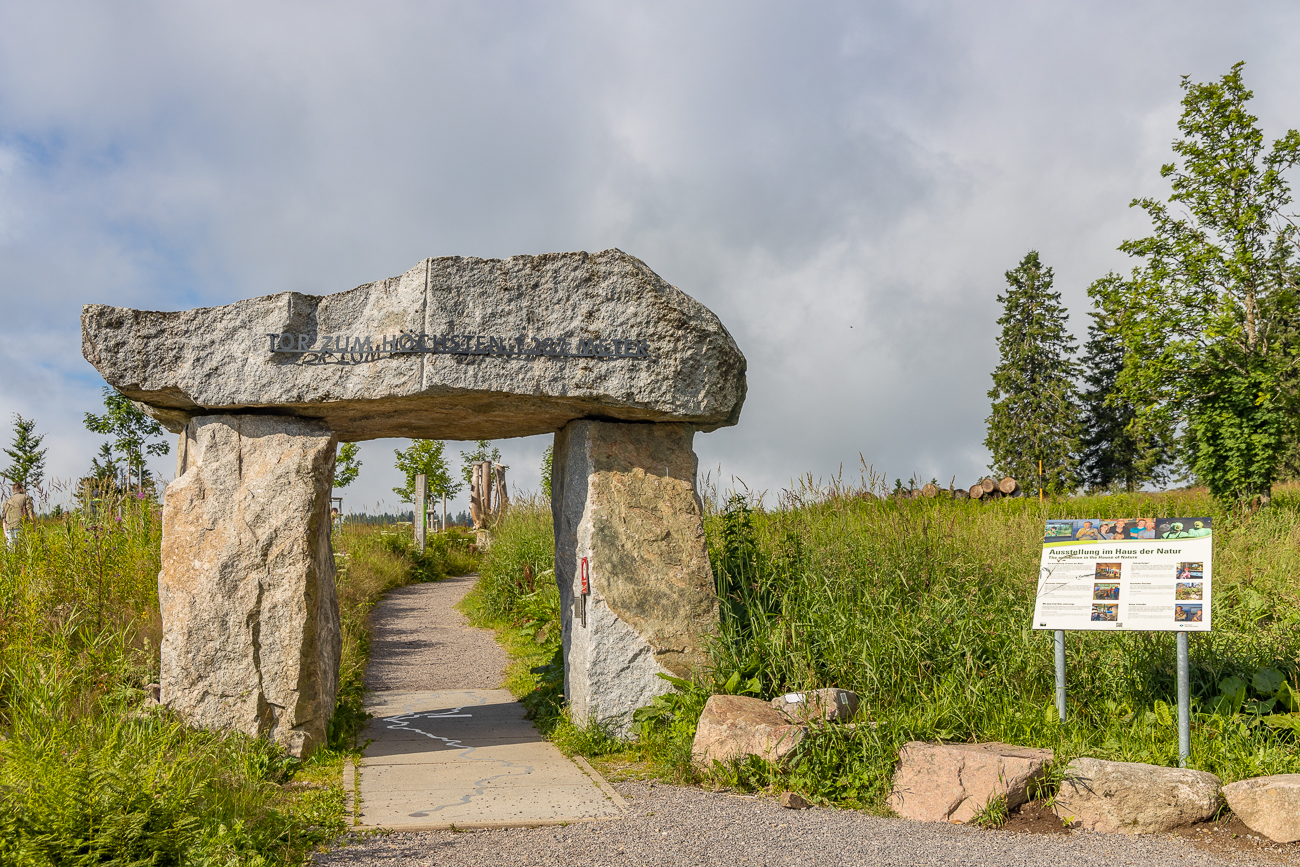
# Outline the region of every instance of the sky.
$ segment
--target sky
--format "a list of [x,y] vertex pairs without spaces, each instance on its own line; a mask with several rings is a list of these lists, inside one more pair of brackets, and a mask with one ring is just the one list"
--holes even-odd
[[[102,439],[83,428],[83,413],[100,408],[102,379],[80,355],[79,308],[89,302],[174,311],[285,291],[328,294],[401,273],[430,255],[494,256],[620,247],[717,313],[748,359],[748,397],[739,425],[695,437],[702,472],[721,485],[775,493],[802,475],[856,477],[862,460],[887,476],[972,484],[990,460],[982,444],[1004,275],[1032,248],[1053,268],[1077,337],[1085,335],[1088,283],[1131,264],[1115,247],[1148,229],[1132,198],[1168,194],[1159,172],[1176,134],[1181,76],[1213,81],[1244,60],[1255,113],[1271,139],[1300,123],[1300,7],[1287,3],[1127,2],[622,2],[618,3],[172,2],[0,3],[0,441],[14,412],[37,419],[56,480],[84,474]],[[360,478],[344,492],[346,510],[397,508],[392,452],[405,441],[364,442]],[[499,441],[512,487],[535,491],[546,437]],[[171,456],[153,464],[165,479],[175,474]]]

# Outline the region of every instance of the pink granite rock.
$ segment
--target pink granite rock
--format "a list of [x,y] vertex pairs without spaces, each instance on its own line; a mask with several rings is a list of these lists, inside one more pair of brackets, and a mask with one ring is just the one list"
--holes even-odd
[[803,724],[832,721],[847,723],[853,718],[859,705],[859,696],[852,691],[835,688],[825,688],[801,692],[786,693],[772,698],[771,705],[783,715],[789,722]]
[[708,769],[715,762],[725,762],[751,755],[779,764],[806,736],[807,728],[789,724],[785,718],[767,702],[743,696],[714,695],[708,701],[699,721],[693,747],[693,760],[698,767]]
[[1137,763],[1107,761],[1090,758],[1077,758],[1066,767],[1065,776],[1054,802],[1054,813],[1077,827],[1103,833],[1158,833],[1207,820],[1213,816],[1220,803],[1220,778],[1207,772]]
[[974,817],[977,812],[999,796],[1005,797],[1008,809],[1013,809],[1027,801],[1029,785],[1043,774],[1046,763],[1053,759],[1053,751],[998,743],[966,744],[941,744],[910,742],[902,748],[887,805],[900,816],[921,821],[965,823]]
[[1268,837],[1275,842],[1288,843],[1300,840],[1300,774],[1284,774],[1241,780],[1225,786],[1221,790],[1230,808],[1249,828]]

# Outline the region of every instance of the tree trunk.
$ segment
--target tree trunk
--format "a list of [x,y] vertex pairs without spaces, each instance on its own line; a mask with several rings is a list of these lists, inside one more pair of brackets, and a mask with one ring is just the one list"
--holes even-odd
[[937,496],[939,492],[939,490],[937,486],[931,483],[926,483],[920,490],[921,496],[928,498],[933,498]]
[[982,484],[978,483],[971,486],[968,492],[969,499],[979,500],[985,494]]
[[980,481],[980,487],[985,494],[992,494],[997,488],[997,483],[991,478],[986,478]]
[[998,484],[998,488],[1004,495],[1011,495],[1018,489],[1018,482],[1013,478],[1007,477],[1000,480]]

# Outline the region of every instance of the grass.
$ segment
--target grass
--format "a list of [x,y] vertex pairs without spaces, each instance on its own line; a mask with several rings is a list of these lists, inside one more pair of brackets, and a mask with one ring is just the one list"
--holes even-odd
[[550,503],[540,497],[522,497],[512,504],[508,515],[493,529],[491,546],[480,562],[480,579],[459,605],[474,626],[494,629],[509,656],[505,686],[520,699],[540,731],[566,753],[594,757],[623,751],[626,747],[596,726],[577,727],[570,721],[563,700],[563,671],[559,593],[554,578],[554,537]]
[[[1190,636],[1194,709],[1190,767],[1211,771],[1227,781],[1266,774],[1299,772],[1300,676],[1300,488],[1282,486],[1269,507],[1254,514],[1224,512],[1202,490],[1038,501],[1012,498],[989,504],[938,500],[866,500],[838,486],[824,491],[805,483],[774,509],[761,509],[739,496],[711,505],[705,525],[722,607],[722,626],[710,650],[711,670],[640,713],[640,738],[611,758],[669,780],[700,781],[689,760],[695,725],[710,693],[743,693],[766,699],[778,693],[830,686],[852,689],[863,698],[858,718],[878,725],[830,731],[805,743],[784,770],[754,761],[716,769],[704,781],[743,788],[793,789],[811,800],[882,811],[898,749],[909,740],[1000,741],[1055,749],[1059,765],[1079,756],[1176,766],[1175,637],[1168,633],[1068,633],[1070,719],[1063,727],[1055,720],[1052,633],[1031,630],[1043,522],[1050,517],[1144,517],[1210,514],[1215,520],[1215,630]],[[520,638],[556,611],[538,594],[519,593],[520,552],[546,550],[550,544],[549,514],[517,510],[497,534],[509,542],[488,553],[483,574],[499,576],[474,595],[480,622],[507,629],[507,647],[520,654],[510,686],[563,722],[555,669],[543,659],[547,646],[527,647]],[[609,743],[594,739],[595,750],[609,753]],[[552,731],[573,740],[559,722]]]
[[260,739],[193,729],[147,700],[146,685],[157,681],[161,625],[157,596],[161,530],[157,505],[148,499],[128,499],[91,511],[69,512],[30,526],[13,549],[0,549],[0,864],[47,865],[104,863],[294,865],[343,830],[342,762],[364,717],[359,700],[369,638],[367,615],[374,602],[391,587],[474,566],[466,538],[438,538],[423,557],[414,555],[407,532],[347,526],[334,539],[340,553],[337,586],[344,629],[342,688],[329,746],[303,762]]

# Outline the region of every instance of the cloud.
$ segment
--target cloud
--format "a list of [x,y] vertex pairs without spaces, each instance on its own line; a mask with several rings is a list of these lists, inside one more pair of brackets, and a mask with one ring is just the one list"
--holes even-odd
[[[1126,263],[1115,245],[1145,230],[1129,199],[1164,191],[1157,171],[1175,134],[1181,74],[1207,81],[1245,58],[1257,113],[1272,136],[1298,123],[1297,14],[1289,4],[1100,3],[1068,7],[1029,3],[402,3],[84,3],[0,6],[0,358],[0,411],[36,415],[60,444],[50,463],[60,476],[82,473],[98,440],[80,429],[81,412],[97,408],[97,376],[78,357],[78,306],[92,301],[173,310],[287,290],[327,294],[400,272],[430,254],[491,256],[619,246],[718,312],[750,360],[750,395],[739,427],[697,437],[701,460],[760,488],[778,488],[803,471],[824,475],[863,456],[892,475],[972,479],[987,461],[981,445],[1002,275],[1033,247],[1053,267],[1081,334],[1087,283]],[[371,445],[355,497],[380,500],[395,483],[388,444]],[[503,444],[511,465],[536,466],[541,441]]]

